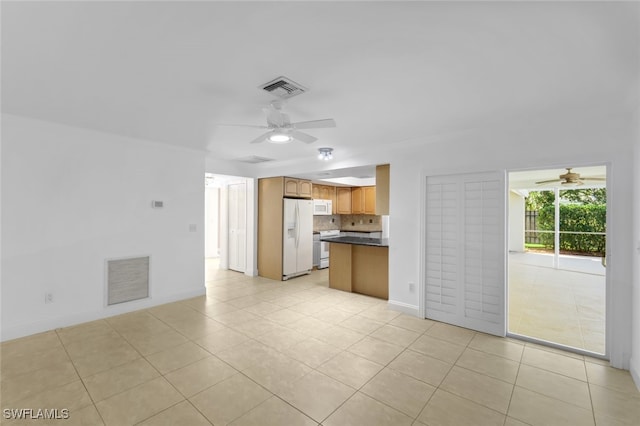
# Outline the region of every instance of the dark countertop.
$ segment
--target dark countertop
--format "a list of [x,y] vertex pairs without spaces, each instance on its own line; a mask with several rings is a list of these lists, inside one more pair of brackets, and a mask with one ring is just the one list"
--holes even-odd
[[389,245],[388,239],[359,237],[354,237],[340,236],[338,237],[327,237],[321,238],[321,241],[336,243],[357,245],[361,245],[383,247],[388,247]]

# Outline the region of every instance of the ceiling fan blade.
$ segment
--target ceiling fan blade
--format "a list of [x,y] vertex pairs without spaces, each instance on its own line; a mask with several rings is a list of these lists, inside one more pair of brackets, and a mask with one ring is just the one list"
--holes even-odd
[[239,127],[254,128],[267,129],[270,127],[263,125],[257,125],[237,124],[218,124],[218,126],[233,127]]
[[318,139],[315,137],[302,132],[296,131],[292,131],[290,134],[291,137],[299,141],[309,144],[314,142]]
[[535,182],[535,184],[544,184],[558,182],[562,181],[559,179],[554,179],[552,180],[548,180]]
[[584,177],[580,179],[582,180],[595,181],[606,181],[606,178],[594,177]]
[[327,128],[336,127],[336,123],[334,119],[322,119],[318,120],[314,120],[291,123],[292,127],[298,129],[321,128]]
[[252,144],[264,142],[267,138],[272,132],[270,131],[271,132],[267,132],[261,135],[250,142]]

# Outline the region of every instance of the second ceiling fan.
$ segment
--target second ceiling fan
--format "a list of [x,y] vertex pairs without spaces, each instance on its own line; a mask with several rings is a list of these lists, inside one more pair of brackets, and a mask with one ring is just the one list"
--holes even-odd
[[583,185],[585,181],[606,181],[606,178],[596,177],[581,177],[580,173],[574,172],[573,173],[572,168],[566,168],[567,172],[559,175],[558,179],[554,179],[534,182],[539,185],[551,183],[559,183],[562,185],[572,186]]

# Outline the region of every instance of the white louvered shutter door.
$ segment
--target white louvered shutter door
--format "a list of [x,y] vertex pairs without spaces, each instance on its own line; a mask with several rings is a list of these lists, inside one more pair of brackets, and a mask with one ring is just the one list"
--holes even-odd
[[464,327],[497,335],[504,336],[506,332],[505,233],[505,199],[504,174],[496,172],[428,177],[426,188],[426,242],[425,277],[426,317]]

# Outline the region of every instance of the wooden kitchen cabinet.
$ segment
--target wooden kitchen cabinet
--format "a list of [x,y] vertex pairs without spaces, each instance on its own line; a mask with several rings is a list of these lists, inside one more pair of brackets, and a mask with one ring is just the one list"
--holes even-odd
[[312,184],[312,199],[321,199],[320,194],[320,189],[323,185]]
[[320,192],[321,199],[325,199],[333,201],[332,202],[332,214],[337,214],[337,212],[336,187],[334,186],[326,185],[321,187]]
[[352,197],[351,206],[351,212],[354,214],[360,214],[364,213],[364,202],[363,187],[355,187],[351,189],[351,199]]
[[335,186],[317,184],[313,184],[312,195],[312,199],[321,199],[330,200],[335,198]]
[[363,187],[364,205],[364,214],[369,214],[373,215],[376,214],[376,186],[372,186],[368,187]]
[[284,196],[287,197],[312,198],[312,183],[308,180],[285,177],[284,180]]
[[330,199],[335,198],[335,197],[336,196],[331,194],[335,192],[335,187],[331,186],[327,186],[323,185],[320,190],[320,198],[323,199],[332,200]]
[[345,244],[331,243],[330,248],[329,287],[343,291],[354,292],[388,300],[388,247],[381,247]]
[[258,256],[257,260],[258,272],[260,276],[274,280],[281,280],[283,268],[282,266],[283,240],[283,199],[285,186],[283,177],[274,177],[270,178],[262,178],[258,180],[258,237],[257,241],[258,249]]
[[376,186],[369,186],[367,187],[356,187],[352,188],[352,208],[351,210],[353,214],[376,214]]
[[298,180],[298,193],[300,197],[305,198],[311,198],[312,194],[312,185],[311,181],[305,180]]
[[330,199],[332,202],[332,214],[337,214],[337,204],[336,189],[338,189],[334,186],[327,186],[328,190],[328,198],[326,199]]
[[352,214],[352,196],[350,187],[336,187],[336,214]]
[[389,215],[389,205],[390,183],[390,165],[388,164],[376,166],[376,191],[375,214],[380,215]]

